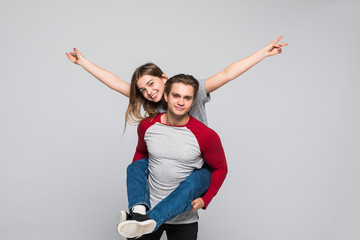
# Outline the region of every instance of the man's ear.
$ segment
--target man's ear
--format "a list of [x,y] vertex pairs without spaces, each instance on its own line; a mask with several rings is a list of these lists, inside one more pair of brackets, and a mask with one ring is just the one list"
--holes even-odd
[[167,103],[168,101],[168,96],[165,92],[164,94],[164,99]]

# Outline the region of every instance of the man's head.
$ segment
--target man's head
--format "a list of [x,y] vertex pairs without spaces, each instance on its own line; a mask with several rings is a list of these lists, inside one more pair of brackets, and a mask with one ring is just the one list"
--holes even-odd
[[167,102],[167,106],[168,112],[179,116],[188,114],[195,101],[198,91],[199,87],[199,83],[192,75],[179,74],[172,77],[166,81],[165,89],[164,94],[165,101]]

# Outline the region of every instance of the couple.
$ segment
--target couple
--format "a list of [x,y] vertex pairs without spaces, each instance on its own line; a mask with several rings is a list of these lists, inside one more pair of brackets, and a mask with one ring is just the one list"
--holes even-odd
[[[138,68],[134,74],[130,85],[115,75],[97,66],[82,56],[83,55],[74,48],[74,52],[67,53],[69,60],[81,66],[101,81],[111,88],[130,98],[129,105],[126,115],[127,122],[145,119],[141,114],[141,107],[143,107],[147,115],[152,118],[155,126],[144,127],[147,120],[143,121],[139,126],[139,134],[144,134],[139,136],[139,140],[144,142],[152,140],[146,138],[151,135],[149,130],[156,129],[162,120],[169,125],[176,125],[167,119],[168,114],[157,115],[158,114],[166,111],[160,103],[164,94],[165,84],[167,77],[155,64],[146,64]],[[282,37],[281,36],[274,41],[268,44],[263,48],[248,57],[233,63],[220,72],[205,80],[200,81],[200,89],[194,104],[189,113],[192,116],[206,124],[205,104],[209,99],[209,93],[222,86],[237,77],[268,56],[272,56],[281,53],[281,47],[286,46],[286,43],[278,44]],[[219,180],[212,175],[210,185],[209,171],[206,167],[195,171],[180,184],[178,188],[180,188],[184,185],[183,189],[189,189],[201,186],[206,190],[207,186],[212,185],[206,193],[201,198],[197,198],[192,202],[194,210],[206,207],[216,192],[219,187]],[[147,170],[157,169],[157,166],[147,160],[147,154],[142,152],[140,147],[134,158],[134,162],[128,167],[128,186],[136,181],[132,177],[139,175],[139,179],[146,182]],[[131,194],[136,193],[143,195],[144,189],[131,189],[131,185],[128,190],[129,200],[129,206],[134,206],[131,217],[139,213],[145,213],[148,201],[140,201],[140,205],[131,202]],[[174,237],[170,237],[169,234],[173,228],[179,227],[175,232],[186,232],[181,230],[182,224],[167,224],[161,226],[160,231],[165,225],[169,239],[177,239]],[[182,109],[172,105],[171,108],[175,109],[175,112]],[[198,140],[197,145],[201,147],[202,142]],[[157,206],[148,214],[151,216]],[[141,160],[141,152],[146,158]],[[176,193],[176,190],[170,194],[168,198]],[[192,132],[194,141],[197,135]],[[187,238],[185,239],[196,239],[196,236]],[[118,227],[125,226],[125,224],[120,223]],[[190,124],[192,118],[189,117],[188,123]],[[160,153],[168,149],[162,148]],[[199,195],[200,197],[201,193],[195,193],[194,196]],[[159,201],[154,196],[153,201]],[[194,131],[200,130],[195,126]],[[157,116],[160,120],[156,123]],[[210,143],[206,142],[203,147]],[[197,225],[196,228],[193,232],[197,232]],[[122,215],[125,219],[124,211]],[[177,212],[175,216],[182,212]],[[180,97],[175,95],[174,98]],[[148,223],[149,219],[144,222]],[[154,223],[149,226],[153,227]],[[160,227],[159,223],[156,227]],[[149,235],[144,235],[143,238]],[[138,187],[142,185],[135,185]],[[159,239],[159,237],[152,239]]]
[[[169,239],[196,239],[198,215],[196,211],[185,211],[193,208],[192,202],[195,198],[196,209],[207,206],[219,189],[223,182],[227,173],[227,167],[224,152],[218,135],[204,124],[189,115],[190,108],[194,105],[199,86],[198,81],[189,75],[179,74],[167,80],[165,87],[164,98],[166,104],[167,112],[159,114],[153,118],[148,118],[140,122],[138,129],[138,143],[133,163],[128,169],[127,181],[129,204],[129,209],[133,209],[128,221],[121,221],[118,227],[119,233],[126,237],[134,237],[153,232],[152,234],[144,235],[141,239],[159,239],[165,229]],[[146,172],[142,178],[138,171],[134,170],[134,165],[142,165],[145,158],[148,165],[148,185],[146,181]],[[144,208],[140,215],[136,211],[139,206]],[[205,159],[212,171],[208,167],[202,168]],[[150,199],[147,198],[146,188],[143,186],[148,186]],[[149,213],[145,216],[145,205]],[[122,218],[126,219],[123,211]],[[200,197],[205,192],[207,193]]]

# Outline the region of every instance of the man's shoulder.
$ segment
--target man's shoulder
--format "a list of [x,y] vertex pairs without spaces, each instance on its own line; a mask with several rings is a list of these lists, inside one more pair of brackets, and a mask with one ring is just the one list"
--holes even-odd
[[217,133],[212,129],[200,121],[195,118],[191,116],[190,115],[191,119],[191,124],[189,124],[190,130],[199,135],[206,136],[210,136],[208,137],[215,135],[217,136]]
[[202,150],[207,152],[216,149],[221,145],[221,141],[219,135],[212,129],[201,122],[195,119],[193,119],[189,127],[188,127],[192,133],[193,133],[197,140],[199,145]]

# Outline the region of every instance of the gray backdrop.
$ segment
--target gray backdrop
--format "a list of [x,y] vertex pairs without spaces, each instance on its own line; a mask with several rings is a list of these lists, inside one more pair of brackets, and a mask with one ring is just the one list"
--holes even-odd
[[360,98],[358,73],[359,67],[359,1],[311,0],[303,1],[187,1],[63,1],[20,1],[0,0],[1,33],[0,74],[0,105],[1,109],[0,144],[0,239],[15,240],[38,240],[121,239],[115,230],[119,211],[126,208],[125,169],[131,161],[137,141],[136,127],[130,126],[123,136],[124,113],[129,100],[99,82],[80,67],[69,62],[64,53],[76,47],[90,60],[128,80],[136,67],[149,61],[155,62],[170,76],[179,73],[189,73],[198,78],[206,78],[219,71],[229,64],[251,54],[282,34],[289,45],[280,56],[268,58],[240,77],[212,94],[212,101],[207,105],[209,125],[219,133],[227,155],[229,174],[222,188],[206,211],[201,211],[199,239],[293,240],[332,239],[360,240],[359,147]]

